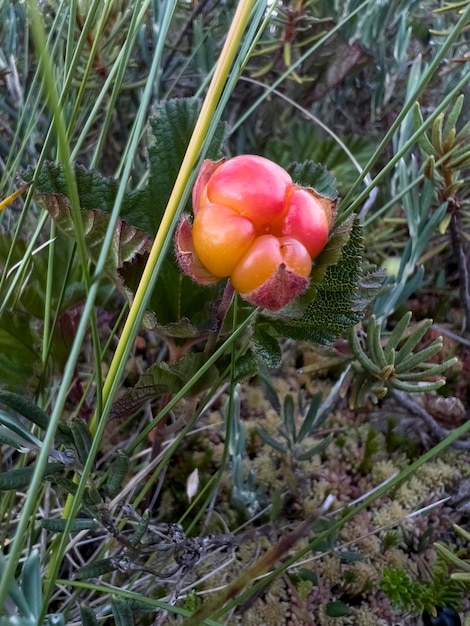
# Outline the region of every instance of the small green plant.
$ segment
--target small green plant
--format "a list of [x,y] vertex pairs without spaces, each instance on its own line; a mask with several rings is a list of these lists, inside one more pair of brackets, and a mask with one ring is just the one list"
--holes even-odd
[[[432,320],[424,320],[412,329],[409,326],[411,319],[411,313],[406,313],[396,325],[392,332],[383,337],[380,324],[373,315],[368,322],[367,333],[364,337],[365,347],[361,343],[355,329],[349,332],[350,346],[357,361],[353,363],[352,406],[360,406],[367,396],[375,400],[383,398],[389,389],[393,389],[409,393],[421,393],[438,389],[445,384],[445,379],[439,376],[456,361],[455,357],[440,363],[427,362],[442,349],[442,336],[436,339],[428,346],[420,350],[416,350],[432,324]],[[436,380],[428,380],[436,377]]]
[[451,607],[457,610],[461,610],[463,606],[463,596],[469,586],[462,581],[453,579],[450,573],[448,563],[438,551],[437,560],[433,567],[431,580],[427,581],[412,580],[403,570],[396,568],[384,568],[381,589],[387,595],[394,606],[399,607],[415,615],[420,615],[425,611],[432,615],[436,615],[436,607]]
[[314,436],[315,431],[324,421],[328,415],[330,407],[328,402],[322,403],[322,393],[317,393],[312,399],[309,405],[305,406],[302,393],[300,392],[297,399],[297,408],[292,394],[285,395],[281,411],[281,417],[283,425],[278,428],[278,438],[274,438],[266,430],[258,428],[257,432],[261,439],[275,450],[286,455],[292,464],[312,459],[316,455],[320,455],[332,441],[332,435],[328,435],[315,445],[307,444],[306,438]]
[[[27,557],[23,563],[19,581],[14,580],[10,582],[9,593],[9,597],[11,604],[7,613],[3,612],[0,621],[1,626],[37,626],[40,622],[43,610],[42,579],[40,555],[38,551],[34,550]],[[45,624],[48,626],[66,626],[65,617],[61,613],[47,614]],[[0,551],[0,573],[4,571],[6,559]]]

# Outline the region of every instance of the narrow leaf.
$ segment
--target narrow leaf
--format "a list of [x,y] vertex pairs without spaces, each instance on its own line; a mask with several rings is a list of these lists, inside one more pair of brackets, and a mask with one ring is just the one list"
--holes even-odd
[[112,563],[111,559],[107,558],[93,562],[79,568],[75,573],[74,578],[79,580],[89,578],[97,578],[116,569]]
[[322,454],[330,444],[333,440],[333,436],[334,435],[330,434],[318,444],[307,451],[297,455],[296,457],[298,461],[311,460],[313,456]]
[[[69,520],[52,518],[48,519],[46,518],[41,520],[41,526],[46,530],[58,533],[64,532],[67,524]],[[98,522],[92,519],[75,518],[69,527],[69,532],[79,532],[83,530],[87,530],[99,527]]]
[[384,350],[387,360],[392,350],[395,350],[402,339],[404,333],[408,326],[412,316],[412,312],[406,312],[402,317],[396,325],[389,337]]
[[[43,430],[47,430],[49,422],[49,415],[38,406],[29,400],[24,396],[10,391],[0,390],[0,403],[5,405],[14,410],[21,415]],[[69,446],[72,442],[71,432],[67,426],[60,424],[56,433],[56,440],[61,443]]]
[[95,614],[87,604],[82,603],[80,606],[80,610],[81,622],[82,626],[99,626],[98,620],[96,618]]
[[258,326],[256,326],[253,333],[252,340],[252,344],[256,354],[266,365],[269,369],[276,369],[280,367],[282,360],[282,355],[278,340],[270,334],[262,329]]
[[[19,490],[26,488],[30,485],[35,470],[35,466],[25,467],[27,468],[16,469],[0,473],[0,491]],[[64,472],[64,466],[59,463],[48,463],[43,478],[48,479],[52,479],[57,474]]]
[[73,418],[71,425],[71,429],[75,446],[80,463],[84,466],[86,464],[92,445],[92,436],[90,430],[82,419],[78,418]]
[[298,441],[300,442],[306,437],[311,434],[312,426],[316,420],[317,414],[321,404],[322,400],[322,394],[323,393],[319,392],[313,396],[311,400],[310,405],[304,419],[298,434]]
[[447,114],[445,123],[443,129],[443,137],[446,142],[452,131],[454,131],[459,117],[461,113],[464,101],[464,95],[460,94],[456,100],[451,110]]
[[280,442],[273,438],[268,432],[263,429],[256,429],[257,433],[262,440],[271,447],[279,452],[285,453],[286,449],[284,445]]
[[134,626],[134,621],[131,609],[128,600],[124,598],[117,596],[113,595],[111,598],[111,606],[114,618],[115,618],[115,626]]
[[119,450],[109,469],[106,485],[106,494],[112,499],[116,497],[121,490],[124,478],[129,468],[130,462],[129,456],[123,451]]
[[38,620],[42,610],[42,596],[41,573],[41,565],[38,550],[34,550],[28,556],[23,564],[21,578],[21,584],[22,590],[31,610],[31,612]]

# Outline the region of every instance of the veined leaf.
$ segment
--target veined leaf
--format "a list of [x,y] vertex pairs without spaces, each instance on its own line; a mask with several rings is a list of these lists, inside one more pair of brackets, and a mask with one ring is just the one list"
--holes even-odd
[[[30,483],[35,470],[34,466],[24,468],[11,470],[7,472],[0,473],[0,491],[5,491],[22,489],[28,487]],[[51,478],[56,474],[64,472],[64,466],[59,463],[48,463],[44,475],[44,479]]]
[[319,194],[326,197],[331,200],[336,200],[338,196],[335,179],[325,166],[315,162],[308,160],[301,163],[294,163],[289,166],[288,170],[292,177],[294,182],[306,187],[311,187]]
[[[206,355],[202,354],[187,353],[180,361],[170,364],[163,362],[157,363],[150,367],[142,374],[134,387],[123,394],[114,404],[111,410],[110,419],[131,415],[135,412],[146,402],[154,400],[163,394],[174,394],[196,374],[207,359]],[[218,369],[213,365],[197,382],[191,391],[191,395],[196,394],[213,385],[218,380]]]
[[[301,317],[297,319],[285,320],[279,319],[271,321],[271,325],[280,335],[301,341],[303,340],[324,345],[331,343],[344,332],[362,319],[365,310],[379,290],[383,279],[383,273],[379,272],[363,275],[361,269],[362,237],[361,227],[357,219],[352,229],[350,237],[343,249],[338,263],[327,267],[324,278],[320,283],[314,286],[313,294],[310,294],[310,301]],[[281,314],[289,308],[287,306]]]
[[[127,191],[124,197],[114,234],[110,254],[105,268],[108,275],[122,292],[131,300],[141,276],[154,235],[158,228],[176,179],[202,104],[197,98],[168,100],[157,107],[156,115],[150,122],[149,179],[146,187]],[[208,330],[213,323],[211,315],[210,303],[219,295],[220,287],[204,290],[182,275],[172,258],[167,258],[148,307],[155,313],[162,334],[166,331],[166,326],[185,319],[189,321],[179,328],[171,327],[167,331],[179,334],[171,336],[192,336]],[[91,260],[96,262],[109,224],[109,213],[113,209],[119,186],[118,181],[106,178],[95,171],[88,171],[77,164],[74,169],[85,233],[85,243]],[[39,175],[34,176],[37,194],[61,230],[73,239],[75,234],[71,217],[71,210],[63,167],[59,163],[45,163]],[[219,124],[207,152],[207,158],[219,159],[226,133],[225,124]],[[34,178],[31,169],[22,176],[27,183]]]
[[267,332],[263,331],[259,326],[254,328],[252,339],[252,343],[257,356],[270,368],[276,368],[280,367],[282,360],[282,353],[277,339]]

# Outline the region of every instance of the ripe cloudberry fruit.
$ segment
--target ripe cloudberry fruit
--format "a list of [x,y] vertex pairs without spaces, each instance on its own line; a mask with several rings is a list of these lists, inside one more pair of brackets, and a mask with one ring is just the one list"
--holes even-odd
[[310,189],[296,185],[286,171],[268,159],[253,155],[242,155],[226,161],[204,161],[193,190],[193,207],[194,219],[192,226],[188,216],[183,216],[178,227],[176,237],[176,254],[183,271],[201,284],[208,284],[229,276],[233,286],[249,303],[276,311],[307,290],[313,260],[320,254],[327,242],[334,219],[335,203]]

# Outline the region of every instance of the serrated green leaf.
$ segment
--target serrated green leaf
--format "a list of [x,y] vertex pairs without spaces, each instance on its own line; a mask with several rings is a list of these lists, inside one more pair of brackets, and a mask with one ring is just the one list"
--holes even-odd
[[[154,141],[149,150],[149,178],[147,187],[128,191],[123,198],[120,214],[106,268],[108,274],[122,292],[131,300],[142,271],[154,234],[157,230],[178,173],[200,110],[201,101],[194,99],[167,100],[158,106],[155,118],[151,120],[150,125]],[[186,318],[191,321],[183,328],[160,329],[179,334],[170,336],[188,336],[207,331],[214,320],[210,313],[210,302],[215,300],[220,291],[220,286],[203,290],[181,274],[173,259],[169,258],[159,277],[159,281],[150,299],[149,308],[154,311],[160,325],[174,324],[181,319]],[[85,241],[90,258],[96,262],[115,201],[119,185],[117,181],[105,178],[95,171],[86,171],[83,167],[75,165],[74,170],[85,229]],[[62,165],[46,162],[36,180],[36,192],[60,227],[74,239],[66,181]],[[225,124],[219,124],[207,152],[207,158],[219,159],[226,132]],[[31,169],[23,175],[24,181],[31,181],[34,173]]]
[[241,382],[258,374],[260,365],[258,360],[252,352],[249,350],[244,354],[238,358],[235,364],[234,375],[234,382]]
[[[362,319],[366,308],[377,294],[381,286],[384,275],[381,271],[365,275],[361,275],[361,264],[363,240],[361,226],[356,219],[349,239],[344,247],[340,258],[336,265],[329,266],[321,283],[314,286],[313,292],[309,293],[309,302],[302,317],[285,321],[272,320],[271,325],[280,335],[300,341],[307,341],[324,345],[332,343],[339,336]],[[288,312],[289,307],[285,307],[280,313]]]
[[[201,108],[201,101],[196,98],[180,98],[164,101],[158,106],[155,117],[150,120],[150,126],[154,142],[149,149],[149,156],[150,172],[148,190],[153,206],[153,211],[161,217],[166,206],[175,182]],[[219,124],[207,152],[206,158],[217,160],[221,157],[222,146],[226,137],[226,128],[224,124]]]
[[[112,243],[105,264],[104,271],[112,278],[116,280],[118,271],[125,263],[129,264],[141,255],[151,250],[152,241],[149,233],[119,218],[114,231]],[[96,264],[99,257],[110,220],[110,214],[101,210],[101,204],[97,204],[95,208],[86,209],[82,208],[81,213],[87,250],[90,260]],[[68,198],[60,194],[53,194],[37,193],[40,199],[52,218],[56,222],[59,229],[74,240],[75,236],[75,224],[72,218],[72,210]]]
[[267,332],[263,330],[259,326],[255,326],[252,338],[252,344],[256,355],[265,363],[268,368],[273,369],[279,368],[282,362],[282,353],[277,339]]
[[294,182],[302,186],[313,188],[319,194],[331,200],[336,200],[338,196],[336,185],[336,180],[324,165],[307,160],[302,163],[292,163],[287,169],[291,176]]
[[[35,467],[31,466],[26,468],[16,469],[0,473],[0,491],[20,490],[28,487],[31,482]],[[47,479],[52,479],[56,474],[64,472],[64,466],[59,463],[48,463],[42,478]]]
[[[170,364],[163,362],[156,363],[150,367],[142,374],[134,387],[123,394],[114,404],[111,410],[109,420],[133,414],[146,402],[154,400],[163,394],[174,394],[195,375],[208,359],[204,354],[187,353],[180,361]],[[218,379],[218,368],[213,364],[195,384],[189,393],[195,395],[212,386]]]
[[38,619],[42,610],[42,603],[41,566],[38,550],[33,550],[28,556],[23,564],[21,578],[21,588],[31,610],[31,613]]
[[214,285],[201,287],[184,274],[177,265],[173,255],[169,255],[164,261],[156,286],[149,300],[149,309],[155,312],[158,331],[165,335],[185,338],[208,332],[213,332],[217,327],[217,306],[223,292],[224,286],[223,281]]
[[[41,527],[51,532],[59,533],[64,532],[68,521],[69,520],[52,518],[48,519],[41,519]],[[100,525],[95,520],[91,519],[76,518],[71,524],[69,528],[69,532],[78,532],[95,528]]]

